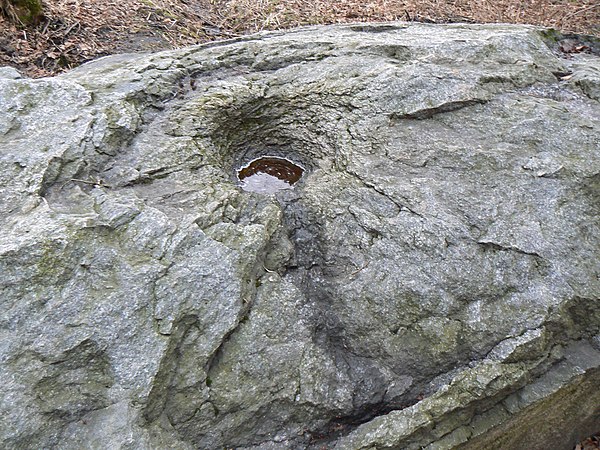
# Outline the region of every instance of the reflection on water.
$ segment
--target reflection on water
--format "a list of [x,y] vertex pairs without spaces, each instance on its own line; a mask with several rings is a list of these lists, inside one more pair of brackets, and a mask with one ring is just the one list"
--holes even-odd
[[264,194],[271,194],[284,189],[291,189],[296,182],[300,180],[304,172],[304,168],[284,158],[272,156],[264,156],[251,161],[237,171],[237,176],[241,183],[241,188],[246,191]]

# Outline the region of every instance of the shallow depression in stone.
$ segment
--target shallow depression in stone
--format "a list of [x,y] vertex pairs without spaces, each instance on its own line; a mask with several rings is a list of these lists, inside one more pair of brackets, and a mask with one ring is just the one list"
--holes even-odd
[[273,156],[264,156],[251,161],[237,170],[237,175],[242,189],[249,192],[254,192],[264,194],[271,194],[283,189],[292,189],[294,185],[300,180],[304,172],[304,168],[293,162],[285,158]]

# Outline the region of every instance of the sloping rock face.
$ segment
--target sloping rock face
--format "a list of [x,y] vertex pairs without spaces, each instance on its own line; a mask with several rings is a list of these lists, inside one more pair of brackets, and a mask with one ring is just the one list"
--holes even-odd
[[[401,24],[327,26],[261,35],[152,55],[123,55],[102,59],[55,78],[29,81],[6,67],[0,73],[0,355],[0,436],[2,448],[202,449],[233,448],[279,449],[504,448],[566,448],[600,426],[600,243],[600,59],[584,53],[562,57],[553,49],[560,35],[533,27]],[[240,190],[235,170],[262,155],[287,158],[306,169],[296,187],[269,196]]]

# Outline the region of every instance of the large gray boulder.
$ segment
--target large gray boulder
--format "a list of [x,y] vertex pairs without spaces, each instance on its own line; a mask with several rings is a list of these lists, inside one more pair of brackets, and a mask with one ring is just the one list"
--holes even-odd
[[[0,447],[8,449],[219,449],[223,448],[296,449],[504,448],[509,449],[565,448],[600,428],[600,58],[591,53],[560,55],[558,33],[525,26],[430,25],[393,23],[334,26],[260,35],[150,55],[122,55],[100,59],[56,78],[26,80],[10,69],[0,70]],[[240,190],[235,169],[262,155],[285,157],[306,168],[303,178],[293,188],[266,195]]]

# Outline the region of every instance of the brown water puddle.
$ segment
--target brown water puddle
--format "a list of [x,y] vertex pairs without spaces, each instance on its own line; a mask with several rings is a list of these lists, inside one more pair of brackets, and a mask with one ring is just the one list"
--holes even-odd
[[249,192],[254,192],[264,194],[272,194],[280,190],[291,189],[301,178],[305,169],[297,164],[285,158],[270,156],[264,156],[251,161],[246,165],[237,170],[237,175],[242,189]]

